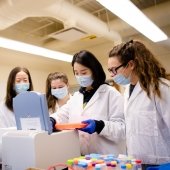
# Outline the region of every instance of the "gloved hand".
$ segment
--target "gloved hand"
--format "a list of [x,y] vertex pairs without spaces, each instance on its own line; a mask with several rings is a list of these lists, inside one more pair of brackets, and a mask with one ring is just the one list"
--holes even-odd
[[96,130],[96,124],[95,120],[94,120],[91,119],[87,120],[81,122],[88,125],[84,128],[78,129],[85,132],[86,132],[90,134],[94,133]]
[[55,127],[56,122],[57,123],[55,119],[52,117],[50,117],[50,121],[52,130],[52,132],[57,132],[61,130],[57,130]]

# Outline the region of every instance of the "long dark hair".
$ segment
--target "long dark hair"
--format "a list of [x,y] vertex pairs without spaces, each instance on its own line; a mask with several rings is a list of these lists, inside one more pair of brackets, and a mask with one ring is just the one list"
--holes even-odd
[[33,86],[31,77],[29,72],[27,68],[21,67],[14,67],[16,68],[12,69],[9,75],[7,82],[6,95],[5,100],[5,104],[9,110],[13,111],[13,99],[17,94],[15,90],[14,91],[14,86],[15,82],[16,74],[21,71],[25,72],[28,76],[30,86],[29,87],[28,91],[32,91],[33,90]]
[[[91,52],[84,50],[82,51],[81,51],[77,53],[73,56],[72,65],[73,69],[74,67],[74,63],[76,62],[88,68],[92,71],[94,81],[92,85],[93,88],[98,88],[100,85],[105,83],[106,77],[105,73],[100,62],[97,59]],[[73,71],[74,73],[74,68]]]
[[149,98],[151,94],[151,89],[154,91],[152,92],[160,97],[161,97],[160,91],[159,88],[159,81],[161,81],[160,78],[164,78],[169,80],[169,74],[167,74],[165,69],[160,63],[154,56],[149,49],[147,49],[145,45],[142,43],[138,41],[134,41],[132,40],[126,43],[123,43],[114,47],[113,48],[110,52],[109,55],[109,57],[118,57],[119,62],[122,63],[128,63],[128,61],[133,60],[135,64],[134,73],[138,76],[141,87],[145,90],[148,96]]

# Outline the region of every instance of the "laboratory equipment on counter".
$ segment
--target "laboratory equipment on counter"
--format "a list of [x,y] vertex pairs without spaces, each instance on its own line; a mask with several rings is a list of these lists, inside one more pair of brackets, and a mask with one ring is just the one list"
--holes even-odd
[[15,130],[16,132],[16,127],[11,127],[9,128],[0,128],[0,164],[2,164],[2,135],[6,133],[7,132],[14,131]]
[[44,169],[47,169],[49,165],[51,165],[57,163],[65,162],[69,159],[73,157],[79,157],[80,155],[80,147],[78,135],[78,132],[73,130],[67,130],[55,133],[50,134],[49,136],[47,132],[31,131],[15,130],[17,131],[9,132],[5,133],[2,137],[2,170],[24,170],[30,167],[36,167]]
[[13,107],[16,121],[17,129],[20,130],[37,130],[42,131],[40,130],[48,131],[49,134],[53,133],[52,132],[52,126],[50,121],[48,109],[47,105],[46,96],[37,92],[31,91],[27,92],[29,91],[18,94],[14,99],[13,97]]
[[[119,156],[118,157],[114,156],[114,154],[103,155],[101,154],[91,153],[93,154],[85,155],[84,157],[74,158],[67,160],[67,165],[70,170],[141,170],[141,166],[138,166],[140,161],[140,165],[141,165],[141,160],[135,159],[133,157],[125,155],[119,154]],[[49,167],[48,170],[52,170],[53,167]],[[138,164],[137,166],[136,162],[138,162]],[[57,168],[57,165],[56,166]]]

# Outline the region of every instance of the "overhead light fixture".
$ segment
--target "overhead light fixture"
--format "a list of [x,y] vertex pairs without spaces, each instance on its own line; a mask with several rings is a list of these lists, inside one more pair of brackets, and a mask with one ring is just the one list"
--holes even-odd
[[73,27],[65,29],[64,29],[56,32],[49,35],[49,37],[51,37],[55,39],[57,39],[68,42],[72,42],[80,39],[86,36],[87,34],[87,33],[77,28]]
[[129,0],[95,0],[97,1],[106,8],[119,17],[127,23],[133,27],[148,38],[154,42],[162,41],[168,39],[167,35],[158,27],[145,15],[143,14],[141,10],[140,10]]
[[72,57],[74,56],[61,52],[59,52],[51,50],[44,48],[29,44],[13,40],[1,37],[0,38],[0,47],[13,50],[27,53],[41,56],[54,59],[63,61],[70,62],[72,61]]

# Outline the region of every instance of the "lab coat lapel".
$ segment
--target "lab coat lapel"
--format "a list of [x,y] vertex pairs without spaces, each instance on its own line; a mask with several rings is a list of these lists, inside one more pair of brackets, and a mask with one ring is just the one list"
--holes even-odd
[[95,101],[99,98],[100,94],[100,93],[102,89],[99,87],[99,88],[94,94],[87,104],[84,109],[85,110],[90,107],[94,102],[95,104]]
[[125,102],[127,106],[130,105],[130,102],[131,104],[142,90],[139,82],[138,82],[135,87],[130,97],[129,96],[129,90],[130,86],[127,86],[129,87],[125,90],[127,90],[125,96],[125,98],[126,102]]

